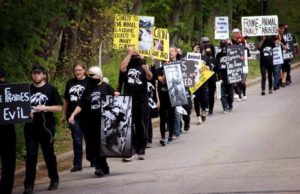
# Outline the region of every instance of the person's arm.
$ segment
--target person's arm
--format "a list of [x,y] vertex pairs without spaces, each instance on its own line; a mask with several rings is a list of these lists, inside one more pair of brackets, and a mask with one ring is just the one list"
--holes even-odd
[[65,122],[66,121],[66,117],[68,106],[68,102],[65,98],[63,104],[63,113],[61,118],[61,122]]
[[47,106],[43,105],[39,105],[35,107],[34,110],[36,112],[53,112],[53,113],[62,111],[62,106],[60,105],[55,105]]
[[133,47],[129,47],[128,50],[128,52],[126,56],[121,63],[120,67],[120,71],[124,73],[125,72],[127,71],[127,67],[130,61],[132,54],[134,50],[134,49]]
[[148,65],[142,65],[142,67],[144,70],[145,71],[147,80],[151,80],[153,76],[152,72],[150,70]]
[[264,43],[266,37],[264,35],[261,39],[261,40],[258,45],[258,49],[261,49]]
[[156,90],[157,104],[156,102],[157,106],[157,109],[160,109],[160,100],[158,92],[158,85],[156,82]]
[[74,120],[77,115],[82,111],[82,108],[79,106],[77,106],[73,112],[68,120],[70,124],[74,124]]

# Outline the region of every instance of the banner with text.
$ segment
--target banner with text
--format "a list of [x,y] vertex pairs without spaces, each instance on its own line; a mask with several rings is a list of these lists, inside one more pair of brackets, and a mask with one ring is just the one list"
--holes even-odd
[[206,68],[205,64],[202,61],[201,66],[200,75],[199,79],[195,84],[194,86],[189,88],[189,89],[192,94],[198,90],[198,89],[215,73]]
[[228,81],[230,84],[239,82],[242,80],[243,66],[243,62],[242,57],[244,57],[244,46],[240,45],[231,45],[227,46],[227,61],[228,59],[227,67],[227,71]]
[[191,87],[195,85],[195,77],[198,64],[198,62],[197,61],[189,60],[181,60],[181,68],[183,80],[185,87]]
[[30,115],[31,111],[30,98],[30,89],[29,84],[25,83],[22,83],[18,84],[0,84],[0,124],[7,124],[18,123],[31,122]]
[[226,16],[224,17],[215,17],[215,39],[218,40],[224,40],[229,39],[229,28],[228,17]]
[[284,63],[283,56],[283,54],[281,46],[275,46],[277,47],[273,48],[273,65],[279,65]]
[[265,36],[276,35],[278,34],[277,30],[278,26],[278,19],[277,15],[274,15],[270,16],[257,16],[243,17],[241,18],[242,28],[242,32],[243,36]]

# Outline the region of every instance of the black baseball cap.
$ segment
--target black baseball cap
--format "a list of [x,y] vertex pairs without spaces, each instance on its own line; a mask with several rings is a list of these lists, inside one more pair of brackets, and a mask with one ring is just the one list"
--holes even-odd
[[0,78],[2,78],[6,77],[6,73],[4,69],[0,68]]
[[42,65],[38,64],[37,64],[33,66],[32,69],[31,73],[39,73],[40,72],[45,73],[45,69]]

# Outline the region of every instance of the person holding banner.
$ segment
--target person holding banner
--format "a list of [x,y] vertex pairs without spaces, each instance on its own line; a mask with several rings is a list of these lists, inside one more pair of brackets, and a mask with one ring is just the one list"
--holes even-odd
[[97,66],[93,66],[89,68],[89,75],[94,82],[89,82],[89,84],[85,90],[77,106],[70,116],[68,120],[72,126],[76,121],[76,116],[81,112],[85,112],[83,113],[89,116],[87,118],[88,128],[90,131],[91,138],[90,142],[93,146],[94,152],[96,158],[95,169],[95,176],[101,177],[110,173],[109,167],[107,163],[106,157],[100,155],[100,141],[101,123],[100,125],[101,119],[101,95],[114,95],[114,89],[108,84],[103,81],[103,77],[102,70]]
[[263,36],[262,38],[261,36],[261,40],[259,43],[258,48],[260,51],[260,66],[262,79],[261,82],[261,90],[262,88],[261,94],[263,97],[266,93],[265,94],[266,87],[266,74],[268,74],[269,94],[272,94],[273,80],[272,76],[273,72],[273,49],[276,45],[275,46],[275,41],[274,37],[270,36]]
[[229,40],[222,40],[220,43],[221,52],[218,53],[216,57],[217,61],[218,61],[219,71],[218,78],[221,83],[221,101],[223,109],[223,113],[225,114],[233,110],[233,85],[228,82],[227,71],[227,65],[228,61],[227,56],[227,45],[229,45],[231,44]]
[[26,123],[24,127],[24,132],[26,148],[26,172],[24,184],[24,194],[31,194],[33,191],[36,174],[36,169],[38,153],[39,144],[41,144],[42,151],[47,168],[49,177],[51,181],[48,190],[54,190],[58,189],[59,182],[59,178],[57,170],[57,163],[54,149],[55,125],[54,113],[62,111],[62,102],[58,92],[56,88],[45,81],[46,77],[46,73],[45,69],[42,65],[38,64],[33,66],[31,73],[31,77],[33,82],[30,86],[31,95],[32,117],[32,123]]
[[[1,170],[0,189],[0,193],[7,194],[13,193],[12,192],[14,181],[14,177],[16,161],[16,137],[15,128],[14,124],[8,124],[6,125],[0,125],[0,150],[1,166],[2,172]],[[1,67],[0,70],[0,84],[5,84],[6,73]]]
[[275,42],[276,47],[273,50],[273,66],[274,64],[273,71],[274,80],[273,87],[274,91],[275,91],[280,88],[280,71],[283,64],[284,66],[283,53],[283,52],[286,48],[284,39],[278,38],[278,37],[282,35],[279,34]]
[[[128,52],[126,56],[123,60],[120,65],[120,71],[125,74],[124,90],[126,95],[132,96],[133,102],[132,108],[133,122],[133,139],[135,152],[138,156],[138,160],[145,160],[145,151],[147,143],[147,132],[150,120],[149,121],[149,117],[150,111],[148,103],[147,84],[147,80],[151,80],[153,76],[149,68],[144,59],[142,59],[138,51],[136,51],[133,47],[129,47]],[[131,158],[124,158],[123,162],[129,162],[136,158],[134,154]]]

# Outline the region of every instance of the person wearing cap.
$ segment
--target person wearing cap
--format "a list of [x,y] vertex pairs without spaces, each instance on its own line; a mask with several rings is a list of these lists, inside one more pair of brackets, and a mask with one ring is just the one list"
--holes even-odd
[[[147,80],[151,80],[153,76],[145,60],[141,58],[140,54],[133,47],[129,47],[128,52],[126,56],[123,60],[120,65],[120,72],[125,73],[124,88],[124,94],[132,97],[132,104],[133,134],[133,138],[135,154],[137,154],[139,160],[145,160],[145,151],[147,143],[147,138],[148,128],[150,120],[149,119],[150,109],[148,103],[147,84]],[[123,159],[124,162],[128,162],[132,161],[135,157],[133,154],[132,157]]]
[[208,46],[211,50],[213,56],[215,56],[216,52],[215,54],[215,48],[213,44],[208,37],[202,37],[201,40],[202,48],[201,53],[204,54],[205,53],[202,53],[205,49],[206,48],[208,48]]
[[92,145],[91,150],[95,156],[96,160],[95,165],[95,176],[101,177],[110,173],[110,170],[107,161],[105,157],[100,156],[100,136],[101,126],[100,122],[101,114],[101,95],[114,95],[114,89],[107,83],[103,81],[103,77],[102,70],[97,66],[93,66],[89,68],[89,75],[92,80],[88,85],[84,92],[75,109],[71,114],[68,120],[72,126],[76,121],[76,116],[81,112],[86,115],[88,125],[86,126],[89,131],[89,145]]
[[24,127],[24,132],[26,148],[26,171],[24,185],[24,194],[31,194],[33,191],[36,174],[36,169],[38,153],[38,148],[40,144],[42,149],[44,158],[47,168],[48,172],[48,176],[50,179],[50,184],[47,190],[57,190],[59,183],[59,178],[57,168],[57,162],[54,149],[55,125],[54,113],[62,111],[62,102],[58,92],[56,88],[45,81],[46,75],[45,69],[42,65],[38,64],[33,66],[31,73],[31,78],[33,83],[30,86],[31,96],[32,118],[32,123],[26,123]]
[[[6,125],[0,125],[0,153],[1,163],[0,161],[2,172],[1,170],[0,187],[0,193],[7,194],[13,193],[12,192],[14,181],[14,177],[16,161],[16,137],[15,128],[14,124],[8,124]],[[5,84],[6,73],[1,67],[0,70],[0,84]]]

